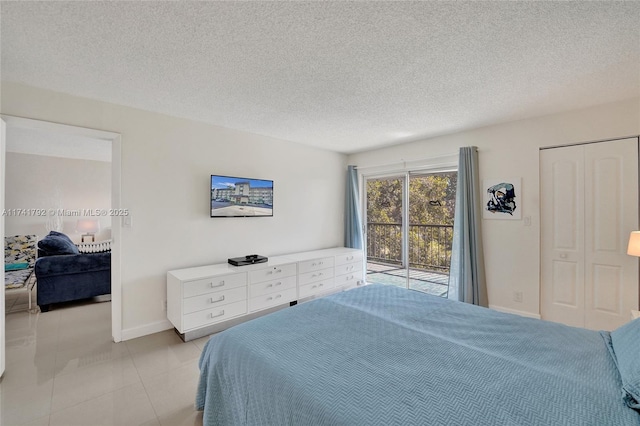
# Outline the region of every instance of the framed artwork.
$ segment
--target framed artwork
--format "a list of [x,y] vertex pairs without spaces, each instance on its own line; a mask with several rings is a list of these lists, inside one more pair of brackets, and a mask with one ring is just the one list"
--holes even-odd
[[483,219],[490,219],[520,220],[522,216],[521,178],[506,178],[502,179],[487,179],[483,180],[484,201],[483,208]]

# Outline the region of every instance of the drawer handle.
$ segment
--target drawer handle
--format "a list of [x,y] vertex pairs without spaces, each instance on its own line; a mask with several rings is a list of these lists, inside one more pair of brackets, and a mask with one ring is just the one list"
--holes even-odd
[[353,260],[354,258],[354,256],[349,256],[349,258],[348,256],[346,260]]
[[225,281],[224,280],[222,281],[219,282],[221,283],[214,285],[213,281],[210,285],[212,287],[210,288],[215,288],[224,286],[225,285]]
[[266,300],[270,301],[275,299],[273,298],[277,299],[282,297],[281,294],[276,295],[275,297],[271,296]]
[[347,270],[353,270],[354,266],[352,265],[348,267],[347,266]]
[[280,295],[282,294],[279,294],[274,297],[277,299],[283,297]]
[[269,283],[267,286],[267,288],[270,288],[274,286],[274,285],[277,286],[281,285],[282,283],[280,282],[278,282],[274,284],[273,283]]
[[274,285],[276,286],[282,285],[282,282],[279,282]]
[[210,303],[215,303],[220,302],[225,300],[225,296],[224,295],[222,296],[217,300],[212,299],[214,298],[210,298]]
[[212,313],[210,314],[210,318],[214,318],[223,316],[225,313],[225,312],[223,309],[219,314],[215,315]]
[[321,283],[317,285],[313,285],[312,288],[313,289],[320,287],[321,287],[324,285]]
[[314,277],[318,277],[323,275],[323,273],[318,273],[317,275],[315,274],[312,275],[312,279]]

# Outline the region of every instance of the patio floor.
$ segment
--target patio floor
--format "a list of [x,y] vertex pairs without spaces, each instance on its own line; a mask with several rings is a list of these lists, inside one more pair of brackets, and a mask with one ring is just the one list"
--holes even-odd
[[[438,296],[446,296],[448,289],[448,274],[438,273],[416,269],[409,269],[409,288]],[[372,262],[367,262],[367,282],[396,286],[406,288],[407,279],[405,269],[397,266]]]

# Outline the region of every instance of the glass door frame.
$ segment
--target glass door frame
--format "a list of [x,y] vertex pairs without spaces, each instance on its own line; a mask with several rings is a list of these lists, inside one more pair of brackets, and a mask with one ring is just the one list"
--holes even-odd
[[[393,169],[393,167],[386,167],[387,170],[372,171],[368,173],[365,171],[359,171],[359,180],[361,199],[362,213],[363,211],[362,224],[365,270],[365,279],[367,274],[368,254],[367,189],[367,182],[370,180],[398,178],[396,179],[402,179],[403,184],[402,193],[401,260],[402,266],[405,272],[405,288],[410,289],[409,235],[409,210],[410,180],[411,175],[425,175],[438,173],[458,171],[458,167],[457,156],[438,157],[441,158],[447,158],[447,161],[436,164],[408,167],[406,162],[403,163],[403,167],[399,169]],[[381,169],[378,165],[375,169]],[[438,159],[428,160],[430,162]]]

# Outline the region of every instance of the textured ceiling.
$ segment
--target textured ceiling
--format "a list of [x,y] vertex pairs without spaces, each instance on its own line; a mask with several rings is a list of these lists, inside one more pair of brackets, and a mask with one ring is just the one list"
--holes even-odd
[[18,2],[1,2],[1,79],[177,116],[347,153],[493,124],[640,96],[640,2]]

